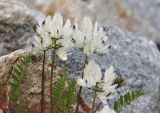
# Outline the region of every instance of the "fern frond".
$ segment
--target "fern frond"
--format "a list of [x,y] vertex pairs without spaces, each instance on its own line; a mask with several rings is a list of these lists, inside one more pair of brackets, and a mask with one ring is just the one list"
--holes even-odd
[[20,58],[19,63],[14,66],[15,67],[12,74],[11,82],[9,84],[11,88],[11,92],[12,91],[10,95],[9,94],[9,98],[13,101],[17,101],[19,97],[19,89],[22,77],[23,74],[28,65],[31,60],[31,57],[29,56],[24,56]]
[[52,100],[55,104],[59,105],[59,104],[61,101],[61,97],[63,93],[65,86],[66,77],[64,76],[60,76],[62,77],[58,78],[57,82],[56,82],[54,87],[53,90],[52,96]]
[[27,113],[27,109],[24,107],[16,107],[16,113]]
[[[62,74],[55,84],[52,95],[52,101],[54,102],[55,106],[54,112],[55,111],[57,111],[59,113],[69,113],[69,111],[71,107],[75,101],[76,94],[75,89],[76,91],[76,80],[67,80],[67,75],[63,75],[62,77]],[[64,85],[67,84],[67,87]]]
[[76,88],[76,82],[77,84],[76,80],[72,79],[69,83],[68,85],[68,89],[65,97],[66,101],[66,108],[70,108],[73,104],[75,101],[76,92],[75,94]]
[[122,107],[126,105],[128,105],[133,101],[139,97],[143,95],[144,95],[144,93],[140,91],[131,91],[133,92],[129,92],[122,96],[121,94],[120,98],[116,101],[114,103],[114,109],[116,112]]

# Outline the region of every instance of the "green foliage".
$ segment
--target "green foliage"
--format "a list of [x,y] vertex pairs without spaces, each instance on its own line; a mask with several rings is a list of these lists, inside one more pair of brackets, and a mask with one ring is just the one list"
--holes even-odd
[[128,92],[124,95],[122,97],[122,94],[118,100],[114,102],[114,109],[116,112],[122,107],[126,105],[128,105],[133,101],[139,97],[143,95],[144,95],[144,93],[140,91],[131,91],[133,92]]
[[16,107],[16,113],[27,113],[27,109],[24,107]]
[[75,97],[76,92],[75,94],[76,86],[76,82],[75,80],[71,80],[69,81],[66,76],[61,76],[57,81],[55,84],[54,89],[53,87],[52,100],[54,103],[54,112],[57,113],[69,113],[69,111],[75,101],[75,99],[76,95]]
[[62,95],[65,87],[66,76],[62,76],[64,77],[60,77],[57,81],[53,90],[52,97],[52,99],[54,103],[59,105],[61,100]]
[[114,81],[113,84],[117,84],[117,88],[119,88],[125,85],[126,85],[125,81],[126,80],[121,77],[117,77]]
[[11,92],[12,91],[10,95],[9,96],[10,100],[15,101],[17,101],[19,98],[19,89],[22,77],[23,74],[29,63],[31,59],[31,57],[29,56],[23,56],[22,58],[21,56],[19,63],[15,65],[15,68],[13,70],[11,81],[9,84],[11,88]]
[[47,14],[47,16],[52,16],[53,14],[53,12],[52,11],[48,11]]
[[66,104],[66,108],[70,108],[72,104],[73,104],[75,100],[75,96],[76,84],[77,83],[74,79],[72,80],[68,83],[69,85],[68,84],[68,88],[65,98]]

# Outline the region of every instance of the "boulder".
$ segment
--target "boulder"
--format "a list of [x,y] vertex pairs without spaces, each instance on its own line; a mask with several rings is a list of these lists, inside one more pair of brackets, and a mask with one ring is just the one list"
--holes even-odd
[[[18,105],[21,107],[28,109],[28,112],[26,113],[40,113],[40,109],[41,93],[41,84],[42,76],[41,78],[42,72],[42,56],[41,54],[37,54],[35,51],[29,50],[18,50],[16,51],[11,53],[7,55],[0,57],[0,109],[3,109],[4,111],[10,109],[8,110],[12,113],[15,113],[15,106],[17,103],[13,102],[8,100],[8,95],[11,94],[11,89],[9,84],[12,78],[13,71],[16,65],[17,64],[18,64],[21,57],[23,56],[30,55],[31,57],[31,61],[25,71],[22,77],[21,83],[19,91],[20,91],[20,95],[18,103]],[[50,98],[49,100],[50,94],[50,74],[51,64],[49,60],[47,60],[45,64],[45,108],[50,108]],[[63,72],[64,71],[59,68],[58,67],[54,69],[53,74],[54,78],[53,83],[55,83],[57,76],[59,72]]]
[[123,0],[124,2],[128,7],[141,22],[143,22],[144,25],[148,25],[152,27],[152,29],[153,27],[155,31],[154,38],[155,36],[155,41],[160,44],[160,20],[159,22],[160,18],[160,0],[140,0],[142,1],[136,0]]
[[36,34],[35,28],[38,23],[38,22],[42,21],[43,18],[44,20],[44,16],[42,14],[28,8],[23,3],[13,0],[0,0],[0,56],[3,55],[8,54],[6,53],[12,52],[18,49],[25,48],[27,44],[29,45],[34,34],[35,36]]

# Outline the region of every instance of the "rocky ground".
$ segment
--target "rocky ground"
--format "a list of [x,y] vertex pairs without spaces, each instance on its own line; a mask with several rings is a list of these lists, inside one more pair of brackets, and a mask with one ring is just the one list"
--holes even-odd
[[[116,69],[118,75],[125,78],[128,86],[120,89],[120,93],[124,93],[129,90],[133,89],[137,89],[144,90],[147,94],[120,111],[120,113],[158,113],[160,110],[159,106],[160,100],[159,94],[160,78],[160,53],[158,49],[154,40],[158,43],[159,38],[160,25],[158,20],[160,20],[159,10],[160,0],[141,0],[142,1],[134,0],[135,1],[129,0],[82,0],[76,1],[70,0],[66,1],[64,0],[60,0],[62,3],[54,3],[55,8],[49,10],[56,11],[60,11],[66,17],[70,17],[74,21],[79,20],[85,15],[90,16],[93,20],[97,20],[103,24],[106,28],[106,34],[109,38],[109,41],[107,43],[111,44],[110,52],[104,55],[99,55],[95,54],[91,57],[101,66],[102,71],[106,71],[104,70],[112,64]],[[36,35],[35,26],[45,18],[43,14],[32,9],[27,8],[27,6],[22,3],[18,2],[14,0],[0,0],[0,59],[0,108],[4,107],[7,100],[6,95],[7,97],[7,86],[6,84],[9,79],[10,74],[12,67],[13,69],[14,62],[17,57],[25,55],[29,50],[27,52],[21,48],[26,48],[30,47],[32,40],[33,35]],[[79,52],[75,50],[71,50],[71,54],[66,62],[63,62],[57,59],[56,61],[58,66],[66,70],[71,78],[80,75],[84,59],[83,55]],[[29,89],[26,93],[28,100],[31,100],[30,95],[36,92],[35,98],[31,98],[34,100],[39,97],[40,81],[40,77],[38,73],[34,72],[38,70],[33,70],[29,75],[26,71],[26,78],[31,84],[31,79],[38,82],[36,86],[34,82],[30,85]],[[88,97],[83,97],[89,102],[90,100],[89,95],[89,91],[84,93],[88,93]],[[28,6],[33,7],[35,5],[29,6],[29,0],[22,0],[25,2],[27,1]],[[34,65],[39,65],[41,60],[38,60]],[[22,49],[13,53],[7,54],[14,51],[18,49]],[[126,30],[133,32],[131,33],[127,32]],[[23,85],[27,84],[25,81]],[[36,100],[34,104],[38,103]],[[35,54],[33,53],[29,52],[31,54]]]

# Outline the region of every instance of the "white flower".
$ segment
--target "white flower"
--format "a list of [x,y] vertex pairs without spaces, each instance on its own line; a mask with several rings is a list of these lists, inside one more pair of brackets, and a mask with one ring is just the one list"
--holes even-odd
[[78,77],[78,81],[77,81],[79,85],[83,86],[84,87],[88,87],[89,88],[95,86],[97,82],[101,80],[102,76],[101,70],[98,64],[94,63],[96,62],[92,60],[90,60],[88,64],[86,66],[84,70],[84,78],[83,79],[79,78]]
[[68,48],[61,47],[63,48],[59,48],[56,52],[57,55],[63,60],[67,60],[68,53],[67,55]]
[[117,113],[115,111],[111,109],[108,105],[106,105],[102,108],[103,109],[95,113]]
[[87,55],[88,55],[88,56],[94,52],[101,53],[99,54],[105,53],[107,52],[108,46],[109,45],[104,45],[104,43],[107,39],[106,33],[104,32],[103,28],[98,28],[98,23],[96,22],[93,26],[93,24],[90,18],[89,17],[85,17],[82,22],[81,26],[81,30],[76,30],[74,34],[73,35],[73,36],[75,40],[75,47],[80,49],[81,50]]
[[34,43],[33,41],[32,46],[35,50],[39,51],[42,51],[46,49],[42,46],[42,42],[40,37],[36,36],[32,37],[34,38]]
[[36,50],[40,51],[44,50],[48,50],[50,46],[51,48],[52,44],[52,41],[49,35],[46,31],[44,31],[42,27],[37,27],[37,32],[40,36],[41,37],[35,36],[34,37],[34,41],[32,45]]
[[110,98],[113,96],[111,94],[115,92],[116,90],[116,88],[117,84],[113,85],[112,85],[116,77],[116,74],[115,74],[113,66],[110,66],[105,72],[104,80],[104,84],[102,85],[103,89],[101,89],[105,92],[100,92],[98,95],[99,99],[104,103],[106,103],[106,99]]
[[95,61],[91,60],[86,66],[84,70],[84,75],[83,79],[79,78],[78,77],[77,83],[81,86],[93,89],[94,91],[95,86],[98,87],[97,98],[98,96],[100,100],[104,103],[106,103],[106,99],[113,97],[112,96],[112,92],[113,94],[116,90],[116,86],[118,85],[113,85],[114,79],[115,81],[116,74],[114,72],[113,66],[110,67],[106,70],[105,75],[103,80],[102,77],[102,73],[100,68],[98,64],[95,63]]
[[71,25],[70,20],[68,20],[64,23],[63,24],[63,19],[60,13],[55,13],[54,17],[48,16],[46,19],[42,24],[37,27],[37,31],[40,36],[40,38],[34,38],[36,39],[33,45],[37,50],[41,50],[56,49],[56,53],[62,60],[66,60],[67,58],[67,52],[69,48],[73,47],[74,43],[74,41],[72,37],[72,29]]
[[53,18],[50,16],[48,16],[46,20],[42,23],[42,25],[45,31],[49,32],[51,36],[58,39],[59,38],[64,38],[62,39],[70,38],[72,33],[72,29],[71,24],[69,19],[67,19],[67,20],[64,25],[63,19],[60,13],[55,13],[54,17]]

